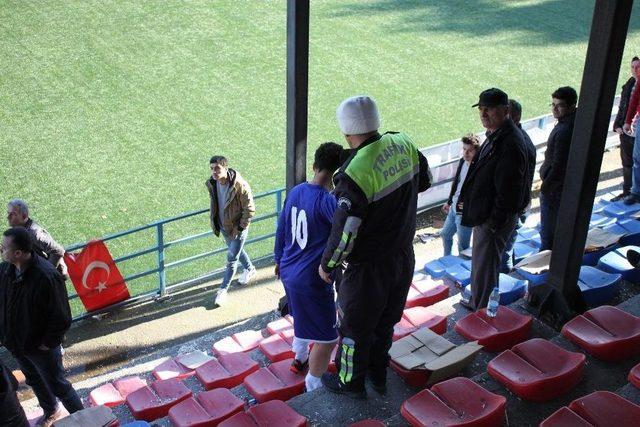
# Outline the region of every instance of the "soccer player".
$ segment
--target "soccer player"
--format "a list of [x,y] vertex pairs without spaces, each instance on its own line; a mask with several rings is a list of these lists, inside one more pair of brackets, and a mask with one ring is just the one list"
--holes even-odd
[[[311,391],[321,386],[321,376],[327,370],[332,350],[335,346],[338,338],[336,326],[336,311],[333,285],[325,282],[317,274],[318,268],[331,228],[333,215],[336,208],[336,198],[331,194],[333,173],[340,166],[341,146],[335,143],[329,142],[322,144],[316,151],[313,165],[314,175],[313,180],[298,185],[289,192],[278,220],[274,252],[276,265],[275,272],[283,282],[288,300],[290,312],[294,319],[294,336],[293,347],[295,358],[291,367],[292,372],[301,373],[309,366],[305,381],[307,391]],[[315,343],[310,354],[309,349],[311,343]]]

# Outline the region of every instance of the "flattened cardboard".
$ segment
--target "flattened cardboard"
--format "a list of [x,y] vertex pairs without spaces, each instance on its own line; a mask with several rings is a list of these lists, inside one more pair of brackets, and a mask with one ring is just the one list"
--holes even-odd
[[529,273],[534,274],[541,274],[549,270],[549,265],[551,257],[551,250],[546,250],[530,256],[526,258],[516,265],[515,267],[523,270]]
[[416,369],[430,371],[429,384],[453,376],[471,362],[482,348],[476,341],[467,343],[461,346],[457,346],[425,327],[393,343],[389,353],[393,361],[405,369],[412,370]]
[[81,410],[57,421],[52,425],[55,427],[107,427],[116,425],[117,419],[109,408],[102,406],[97,406]]
[[609,232],[599,228],[593,228],[588,232],[585,244],[585,252],[591,252],[605,248],[617,243],[624,234],[617,234]]

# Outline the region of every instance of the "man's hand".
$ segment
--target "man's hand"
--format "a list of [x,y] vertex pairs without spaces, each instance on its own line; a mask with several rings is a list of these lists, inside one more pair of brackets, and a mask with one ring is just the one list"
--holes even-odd
[[446,203],[442,205],[442,211],[446,214],[448,214],[450,210],[451,205],[447,203]]
[[624,133],[629,133],[631,129],[631,125],[627,123],[626,122],[623,126],[623,129]]
[[325,272],[322,267],[322,265],[319,265],[318,271],[319,275],[322,279],[324,281],[329,284],[333,283],[333,282],[330,276],[330,273]]
[[280,276],[279,264],[275,264],[274,273],[275,275],[279,280]]
[[621,127],[617,127],[614,129],[614,133],[615,132],[620,135],[623,134],[623,129]]

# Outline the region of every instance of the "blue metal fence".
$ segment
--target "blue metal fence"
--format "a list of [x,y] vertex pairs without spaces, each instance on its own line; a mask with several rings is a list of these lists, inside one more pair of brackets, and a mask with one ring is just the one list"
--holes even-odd
[[[186,213],[173,217],[156,221],[152,223],[105,236],[101,240],[107,242],[120,238],[154,230],[156,235],[156,242],[155,246],[140,249],[114,259],[116,264],[153,253],[157,253],[157,262],[155,267],[150,269],[133,273],[124,277],[125,282],[130,283],[135,280],[155,274],[158,274],[158,286],[154,290],[133,296],[125,301],[105,308],[76,316],[73,320],[78,320],[136,302],[166,297],[171,291],[205,281],[222,272],[224,268],[213,271],[198,277],[177,283],[167,284],[166,272],[170,269],[227,251],[225,246],[168,263],[164,261],[166,249],[207,237],[213,234],[211,230],[193,235],[183,237],[170,241],[166,241],[165,225],[198,216],[209,214],[209,208]],[[273,218],[278,216],[282,208],[284,188],[280,188],[255,195],[253,199],[258,200],[271,197],[274,199],[274,210],[257,216],[252,219],[253,224]],[[250,238],[245,242],[246,246],[274,237],[275,229],[267,233]],[[87,242],[72,245],[66,248],[68,252],[80,250],[86,246]],[[77,292],[69,296],[69,301],[78,298]],[[256,260],[269,258],[272,254],[266,254]]]

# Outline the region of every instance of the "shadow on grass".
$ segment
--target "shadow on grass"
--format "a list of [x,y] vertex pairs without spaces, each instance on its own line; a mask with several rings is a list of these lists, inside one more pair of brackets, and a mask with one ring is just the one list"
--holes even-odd
[[[331,17],[341,18],[387,14],[394,16],[383,24],[385,32],[447,33],[458,34],[469,37],[494,36],[498,34],[510,35],[510,39],[504,42],[509,44],[536,45],[581,43],[588,41],[595,1],[591,0],[548,0],[544,1],[450,0],[377,0],[379,1],[345,3],[328,14]],[[632,14],[629,32],[640,30],[640,20]]]

